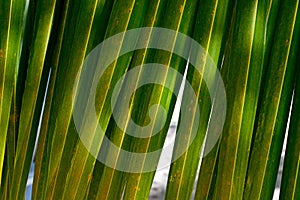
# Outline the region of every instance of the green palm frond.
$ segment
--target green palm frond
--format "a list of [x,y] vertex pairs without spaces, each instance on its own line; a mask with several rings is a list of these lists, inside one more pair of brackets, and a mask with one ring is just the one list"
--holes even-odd
[[[28,174],[35,169],[30,199],[147,199],[153,186],[154,177],[166,152],[173,162],[165,164],[168,178],[164,199],[265,199],[271,199],[274,192],[285,132],[289,130],[280,195],[280,199],[299,199],[299,185],[299,72],[300,16],[298,0],[235,0],[91,0],[87,1],[73,0],[0,0],[0,199],[24,199],[27,188]],[[174,146],[169,144],[168,134],[180,87],[183,91],[178,122],[174,136]],[[290,106],[291,108],[290,125],[288,125]]]
[[278,170],[282,146],[288,118],[293,89],[295,71],[296,67],[297,50],[299,45],[299,34],[298,30],[299,22],[298,1],[293,1],[293,3],[282,2],[282,9],[278,19],[278,29],[274,36],[274,40],[269,60],[267,72],[263,91],[262,95],[262,99],[258,115],[258,122],[255,131],[255,137],[251,153],[246,185],[245,189],[244,198],[259,198],[268,199],[272,197],[275,188],[276,178],[274,175]]
[[[300,134],[299,122],[300,118],[299,114],[300,114],[299,110],[300,102],[299,75],[299,67],[298,70],[298,75],[296,72],[296,79],[297,79],[294,92],[293,109],[292,107],[291,124],[289,130],[286,153],[283,172],[283,179],[281,185],[280,195],[280,199],[299,199],[299,191],[300,187],[299,186],[299,164],[300,160],[299,157],[300,153],[299,146],[300,148],[299,142],[300,142],[299,138]],[[297,63],[299,64],[299,58]]]

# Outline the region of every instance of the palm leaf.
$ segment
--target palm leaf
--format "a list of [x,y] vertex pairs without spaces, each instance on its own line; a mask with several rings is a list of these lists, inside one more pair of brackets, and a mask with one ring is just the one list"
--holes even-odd
[[222,69],[225,80],[227,100],[227,109],[228,109],[219,152],[219,159],[216,184],[214,194],[214,198],[222,197],[226,199],[238,199],[242,198],[247,167],[252,134],[259,92],[263,63],[265,27],[265,16],[266,5],[262,2],[254,1],[245,3],[241,1],[236,3],[236,14],[233,20],[234,25],[232,35],[232,41],[228,47],[231,49],[225,58],[224,65]]
[[[52,185],[50,191],[48,188],[48,195],[53,195],[54,198],[59,198],[64,196],[62,195],[66,195],[66,197],[70,198],[74,195],[76,195],[76,193],[66,193],[66,191],[75,189],[71,187],[65,188],[68,189],[64,191],[64,187],[61,187],[61,185],[56,183],[60,183],[63,179],[67,178],[68,181],[68,178],[64,176],[67,175],[68,169],[69,171],[70,166],[67,162],[71,162],[72,157],[70,157],[70,156],[75,148],[75,146],[77,139],[77,135],[75,126],[73,121],[69,118],[70,121],[66,124],[69,124],[69,128],[64,131],[66,134],[64,139],[66,142],[61,150],[61,159],[65,161],[60,164],[59,159],[55,158],[58,165],[53,169],[55,169],[54,173],[58,173],[57,174],[53,174],[53,178],[47,179],[49,180],[53,180],[51,184]],[[121,13],[115,13],[115,15],[111,20],[110,24],[110,29],[108,29],[106,33],[106,37],[110,37],[108,36],[120,32],[117,30],[124,30],[124,24],[126,25],[125,28],[126,28],[128,21],[129,18],[123,18],[119,14]],[[130,14],[132,13],[127,11],[132,9],[133,4],[128,2],[119,2],[120,5],[115,5],[118,9],[118,6],[122,6],[123,9],[125,5],[126,6],[130,6],[129,9],[124,10],[123,15],[132,15]],[[85,155],[85,158],[88,154],[84,151],[82,155],[79,154],[82,152],[78,152],[80,157],[75,157],[75,161],[81,161],[80,159],[84,158]],[[128,61],[124,60],[119,62],[121,66]],[[112,25],[115,21],[113,20],[119,20],[116,26]],[[75,182],[71,178],[72,184],[76,184],[77,179]],[[55,140],[56,143],[60,142],[58,139],[59,137]],[[72,79],[76,78],[75,73],[72,78]],[[65,127],[66,126],[61,124],[61,128]],[[133,25],[134,23],[138,23],[138,19],[137,22],[132,21]],[[103,108],[104,104],[98,106]],[[57,148],[57,145],[53,145],[53,147]],[[115,62],[112,66],[116,66]],[[89,129],[93,129],[92,125]],[[79,168],[71,168],[76,170]],[[77,14],[74,11],[73,15]],[[66,114],[61,114],[62,117]],[[73,90],[69,90],[70,93]],[[59,150],[60,149],[56,149],[56,151]],[[57,75],[61,75],[63,74],[59,74]],[[95,6],[97,6],[96,3]],[[51,165],[50,168],[52,168]],[[138,13],[140,12],[135,12]],[[118,72],[119,73],[122,71]],[[71,177],[74,178],[76,177]]]
[[[0,9],[0,199],[24,199],[29,171],[34,162],[34,178],[32,199],[146,199],[149,195],[156,171],[161,168],[160,157],[172,152],[172,161],[167,184],[165,199],[191,199],[196,186],[195,199],[269,199],[273,196],[285,131],[288,125],[289,111],[292,107],[291,120],[280,195],[280,199],[298,199],[299,137],[299,70],[295,69],[299,63],[300,23],[299,0],[267,0],[212,1],[206,0],[94,0],[87,1],[73,0],[1,0]],[[168,145],[167,136],[180,85],[184,86],[180,115],[174,145]],[[225,123],[221,136],[219,133],[225,117]],[[183,73],[188,81],[183,82]],[[37,138],[36,156],[34,149]],[[42,129],[38,135],[39,124]]]
[[[201,76],[198,71],[192,68],[189,68],[187,74],[187,79],[191,84],[196,92],[196,95],[198,99],[200,114],[201,115],[197,135],[191,145],[187,150],[179,159],[172,163],[170,171],[167,189],[166,198],[179,199],[189,199],[194,187],[195,178],[199,162],[202,144],[204,140],[207,128],[210,112],[211,99]],[[216,1],[201,1],[199,5],[195,30],[194,33],[194,39],[199,42],[210,55],[208,56],[204,54],[208,58],[201,58],[205,60],[209,60],[209,56],[216,64],[223,57],[221,47],[224,42],[222,39],[226,29],[224,26],[226,23],[227,8],[230,12],[230,7],[228,1],[224,1],[220,2]],[[182,145],[182,141],[186,137],[191,137],[192,133],[192,129],[183,134],[177,134],[175,144],[175,149]],[[209,70],[205,69],[211,66],[209,61],[203,61],[209,64],[204,63],[204,73]],[[185,110],[185,104],[182,104],[183,110]],[[185,90],[183,94],[183,99],[185,99]],[[196,123],[192,119],[192,123]],[[195,113],[195,110],[191,111]]]
[[1,6],[4,11],[1,15],[1,20],[3,23],[3,29],[1,29],[1,71],[0,82],[1,86],[0,93],[0,139],[0,176],[2,176],[2,172],[3,166],[5,149],[6,145],[6,139],[8,127],[10,116],[10,112],[12,100],[12,96],[17,75],[18,69],[19,60],[21,51],[21,44],[23,29],[23,25],[25,18],[26,13],[25,11],[26,1],[19,0],[21,1],[16,0],[16,1],[1,2]]
[[[54,87],[57,74],[57,68],[59,60],[60,51],[61,51],[62,40],[65,27],[66,16],[68,11],[69,1],[65,1],[63,6],[61,5],[64,11],[64,12],[60,13],[60,8],[57,8],[55,12],[56,12],[55,16],[60,19],[60,24],[58,28],[57,39],[51,38],[49,39],[56,40],[55,45],[53,48],[53,52],[47,52],[45,63],[45,68],[51,68],[50,79],[48,86],[46,100],[42,120],[38,143],[37,150],[35,157],[34,179],[32,193],[32,199],[42,198],[43,197],[46,185],[47,169],[48,171],[47,164],[46,147],[48,142],[47,137],[47,133],[49,120]],[[56,34],[52,34],[51,37],[56,36]],[[54,24],[56,24],[57,20],[54,20]]]
[[[299,179],[300,181],[299,175],[300,149],[300,126],[299,128],[300,120],[300,111],[299,113],[300,105],[300,90],[299,68],[297,73],[295,74],[297,79],[295,88],[294,92],[293,109],[292,107],[291,123],[289,129],[288,138],[283,171],[281,187],[280,192],[280,199],[300,199],[299,193],[300,187]],[[299,58],[298,60],[298,66],[299,64]],[[299,57],[299,52],[298,55]]]
[[[133,103],[132,116],[138,124],[146,124],[148,119],[145,116],[150,109],[152,113],[151,123],[152,127],[148,138],[144,138],[139,140],[135,138],[129,138],[130,147],[129,148],[131,152],[151,152],[163,148],[163,147],[176,101],[176,100],[169,91],[178,94],[181,81],[180,76],[168,77],[168,70],[152,78],[158,82],[169,86],[167,90],[162,87],[152,86],[144,89],[134,97]],[[158,20],[158,26],[174,30],[189,36],[191,35],[194,28],[194,24],[196,17],[196,13],[198,5],[198,1],[169,1],[166,6],[165,11],[161,16],[164,20]],[[149,156],[146,156],[138,161],[132,157],[131,163],[139,163],[136,173],[127,173],[124,178],[126,182],[126,187],[124,191],[124,199],[138,199],[148,197],[154,176],[155,171],[149,169]],[[185,60],[174,54],[158,51],[154,52],[155,58],[151,58],[151,54],[145,62],[164,64],[177,71],[181,74],[183,74],[185,70],[186,60]],[[152,104],[157,104],[163,107],[167,113],[164,126],[158,133],[153,133],[156,129],[154,124],[159,122],[164,121],[158,108],[151,108]],[[159,73],[154,69],[150,72],[143,68],[138,81],[143,81],[148,74],[152,74]],[[175,36],[172,48],[175,48],[176,45],[188,45],[181,41],[179,36]],[[158,166],[158,157],[152,160],[150,165],[154,166]],[[142,112],[137,112],[147,104],[150,105]],[[153,36],[152,40],[157,40],[162,43],[165,42]],[[166,83],[172,83],[171,85]]]
[[14,171],[10,199],[18,199],[22,197],[25,191],[26,185],[26,178],[28,175],[32,158],[34,143],[35,145],[35,137],[41,109],[43,94],[39,94],[40,81],[46,81],[47,79],[42,79],[43,66],[51,31],[52,23],[56,2],[54,1],[44,3],[39,1],[37,5],[38,10],[42,10],[45,9],[45,11],[37,15],[36,27],[38,27],[34,32],[33,42],[29,60],[28,70],[25,84],[25,88],[22,100],[22,107],[20,117],[17,145]]
[[[0,7],[5,12],[0,12],[0,21],[3,26],[0,30],[0,36],[1,34],[0,41],[0,126],[1,124],[0,130],[4,130],[0,134],[0,184],[1,188],[0,192],[1,196],[1,199],[5,199],[5,197],[7,190],[8,182],[7,184],[9,173],[7,164],[13,166],[13,157],[11,161],[11,159],[5,158],[5,154],[6,146],[7,135],[4,129],[4,126],[2,121],[4,117],[5,118],[9,117],[9,113],[2,112],[2,105],[4,102],[4,89],[6,76],[6,72],[7,66],[6,67],[7,59],[7,54],[8,42],[9,36],[8,36],[11,17],[11,1],[1,1]],[[6,86],[7,88],[7,83]]]
[[[50,198],[53,194],[54,185],[53,183],[56,179],[56,171],[61,159],[62,149],[65,142],[67,125],[70,119],[72,106],[72,86],[75,80],[76,75],[80,70],[80,66],[82,65],[86,47],[94,15],[96,2],[95,1],[83,2],[70,2],[71,3],[66,2],[65,6],[68,7],[66,27],[61,29],[65,37],[63,38],[62,47],[58,46],[58,51],[60,48],[60,54],[55,56],[60,56],[60,60],[58,62],[57,75],[54,69],[56,78],[55,87],[53,93],[53,97],[50,97],[50,102],[52,101],[50,114],[49,115],[49,122],[47,131],[46,146],[44,146],[44,153],[48,155],[46,160],[43,164],[47,170],[44,191],[41,191],[45,198]],[[88,14],[84,11],[90,11]],[[71,48],[73,50],[69,53]],[[65,102],[62,105],[61,102]]]
[[7,142],[7,157],[8,167],[11,171],[8,181],[11,182],[13,178],[13,172],[16,153],[17,144],[17,140],[19,127],[19,120],[21,109],[22,101],[22,97],[24,92],[25,86],[25,82],[28,66],[28,62],[30,54],[30,49],[32,45],[34,23],[36,12],[36,0],[31,0],[28,6],[28,10],[26,13],[26,20],[24,26],[24,31],[22,41],[22,46],[19,65],[18,70],[18,74],[15,78],[15,83],[13,93],[11,109],[11,114],[8,131]]
[[[94,167],[95,159],[92,155],[90,155],[86,148],[79,139],[80,138],[75,137],[77,141],[76,142],[76,146],[68,146],[68,142],[64,148],[66,149],[70,148],[70,149],[74,148],[75,154],[65,154],[64,159],[72,159],[72,164],[69,171],[64,170],[63,173],[59,173],[59,177],[65,177],[67,173],[71,174],[67,177],[66,183],[66,187],[64,190],[64,195],[68,194],[69,199],[74,194],[75,198],[82,199],[85,194],[90,182],[90,179],[93,168]],[[104,39],[105,33],[113,4],[114,4],[114,1],[98,1],[98,2],[92,28],[86,53],[87,54],[94,48]],[[69,166],[61,165],[60,168],[62,169]],[[90,88],[88,87],[84,89],[89,92]]]
[[255,132],[255,138],[251,153],[246,185],[245,186],[244,198],[258,199],[256,198],[268,199],[272,198],[276,180],[276,176],[274,176],[278,170],[285,129],[287,122],[292,93],[295,68],[295,64],[296,54],[294,54],[295,50],[298,46],[299,33],[297,35],[297,28],[296,19],[299,1],[288,2],[282,2],[282,9],[277,20],[278,29],[275,35],[269,62],[268,65],[268,69],[264,91],[258,116],[258,123]]

